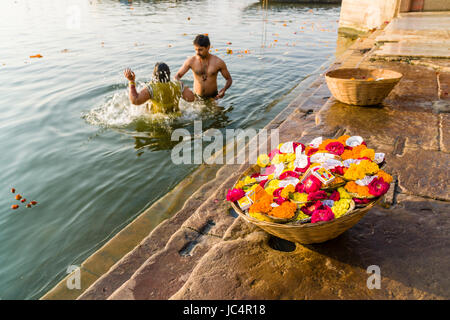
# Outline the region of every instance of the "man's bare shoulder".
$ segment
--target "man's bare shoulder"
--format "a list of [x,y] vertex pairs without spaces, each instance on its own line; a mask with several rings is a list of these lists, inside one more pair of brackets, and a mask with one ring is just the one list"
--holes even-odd
[[218,56],[214,55],[211,54],[211,56],[213,60],[214,65],[219,66],[217,67],[221,67],[226,66],[225,62],[220,58]]
[[192,57],[188,57],[185,61],[185,64],[190,65],[192,65],[195,61],[196,57],[194,56],[190,56]]

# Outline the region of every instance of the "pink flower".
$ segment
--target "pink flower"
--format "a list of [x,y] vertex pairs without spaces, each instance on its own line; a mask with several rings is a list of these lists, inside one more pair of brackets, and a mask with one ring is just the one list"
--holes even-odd
[[308,201],[319,200],[326,199],[327,197],[327,193],[325,191],[321,190],[319,191],[313,192],[308,194],[308,198],[307,199]]
[[280,153],[279,149],[275,149],[271,151],[268,156],[269,156],[269,158],[271,161],[276,154],[280,154]]
[[338,191],[336,190],[334,190],[329,197],[329,199],[335,201],[339,201],[340,199],[340,195]]
[[372,199],[365,199],[353,198],[353,200],[355,203],[356,204],[366,204],[372,201]]
[[267,175],[273,174],[275,171],[275,165],[271,165],[271,166],[265,168],[265,170],[264,174]]
[[288,199],[281,197],[277,197],[272,200],[279,205],[280,205],[284,202],[288,200]]
[[301,211],[307,215],[311,216],[314,211],[319,209],[323,208],[323,205],[321,201],[317,201],[311,205],[308,206],[306,205],[302,207],[301,206]]
[[389,189],[390,185],[388,183],[384,182],[384,179],[382,178],[375,178],[369,183],[368,187],[369,189],[369,193],[377,197],[382,195],[386,193]]
[[241,189],[239,189],[235,188],[235,189],[228,190],[227,196],[226,197],[227,201],[233,202],[238,200],[245,196],[245,192]]
[[262,181],[258,184],[262,187],[263,189],[265,185],[268,180],[269,179],[266,179]]
[[344,152],[345,148],[343,144],[339,142],[331,142],[326,146],[326,150],[333,154],[337,155],[341,155]]
[[312,175],[311,175],[303,182],[304,186],[304,192],[309,193],[310,193],[318,191],[321,187],[321,182],[319,179]]
[[288,177],[290,177],[299,178],[299,174],[293,171],[286,171],[281,174],[280,173],[279,180],[282,180]]
[[334,219],[334,214],[331,209],[327,206],[325,206],[320,209],[314,210],[314,211],[311,216],[311,223],[314,223],[322,221],[329,221]]
[[303,193],[304,191],[304,186],[303,184],[299,182],[295,187],[295,191],[299,193]]
[[336,174],[341,175],[343,176],[344,174],[344,167],[342,166],[338,166],[330,170],[331,172]]

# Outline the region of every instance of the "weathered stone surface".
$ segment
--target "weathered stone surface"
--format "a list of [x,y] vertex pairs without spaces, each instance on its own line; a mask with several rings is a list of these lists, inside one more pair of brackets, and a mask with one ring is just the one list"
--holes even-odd
[[403,193],[405,193],[443,200],[450,201],[450,172],[448,169],[450,162],[450,154],[438,151],[417,149],[405,149],[403,153],[389,158],[387,165],[387,171],[392,173],[398,177],[398,183]]
[[440,122],[439,128],[440,130],[440,147],[441,151],[448,153],[450,152],[450,114],[441,114],[440,116],[439,114]]
[[396,144],[399,139],[404,141],[408,146],[425,149],[438,150],[438,120],[437,116],[429,111],[424,111],[401,109],[396,106],[388,104],[378,107],[359,107],[347,105],[334,100],[335,101],[324,106],[319,115],[321,124],[333,131],[333,128],[343,127],[347,129],[347,134],[354,134],[377,141],[378,143],[392,146]]
[[[314,245],[298,245],[294,252],[281,252],[268,247],[268,235],[259,231],[249,232],[246,238],[242,236],[243,227],[234,226],[239,236],[217,244],[204,256],[195,268],[187,282],[171,299],[448,299],[450,295],[450,280],[447,276],[447,268],[442,268],[450,263],[448,231],[450,231],[450,219],[445,215],[450,209],[449,203],[417,198],[403,198],[399,205],[389,210],[377,207],[371,210],[359,223],[339,237],[326,243]],[[366,270],[371,265],[379,265],[381,273],[381,288],[369,290],[366,285],[369,275]]]
[[438,75],[439,88],[439,92],[440,96],[441,99],[450,100],[450,73],[448,72],[440,72]]
[[221,240],[220,238],[202,235],[193,230],[182,228],[173,235],[165,248],[151,257],[135,272],[133,276],[111,295],[108,299],[114,300],[143,299],[167,299],[177,291],[184,283],[198,259],[198,257],[204,255],[213,245]]

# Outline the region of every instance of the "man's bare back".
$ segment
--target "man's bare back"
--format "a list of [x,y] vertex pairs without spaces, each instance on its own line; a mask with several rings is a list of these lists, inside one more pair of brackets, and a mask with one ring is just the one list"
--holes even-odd
[[[175,79],[178,80],[191,69],[192,69],[194,76],[194,92],[202,98],[211,98],[218,99],[223,97],[226,90],[232,85],[232,79],[225,63],[222,59],[209,53],[210,45],[205,46],[195,44],[195,40],[199,37],[208,38],[202,35],[197,37],[194,41],[194,47],[197,55],[188,58],[176,74]],[[226,86],[218,92],[217,83],[217,76],[219,71],[226,80]],[[209,38],[206,42],[209,44]]]

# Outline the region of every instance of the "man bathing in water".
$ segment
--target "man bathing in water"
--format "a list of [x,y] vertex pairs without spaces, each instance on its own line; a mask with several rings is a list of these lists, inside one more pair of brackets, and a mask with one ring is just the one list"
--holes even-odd
[[[218,99],[224,97],[226,91],[232,84],[232,79],[225,62],[218,57],[209,53],[210,45],[209,37],[205,35],[198,35],[193,42],[196,55],[187,59],[177,73],[175,77],[176,80],[180,80],[191,68],[194,75],[194,91],[197,97],[203,100],[211,98]],[[217,90],[217,75],[219,70],[226,81],[225,87],[218,91]]]
[[145,84],[145,88],[138,93],[136,89],[135,78],[135,74],[131,69],[127,69],[124,71],[124,75],[129,81],[129,98],[131,102],[136,105],[140,105],[150,100],[152,112],[168,113],[180,111],[178,106],[180,97],[189,102],[193,102],[195,99],[193,92],[180,81],[170,81],[170,70],[166,63],[156,63],[153,74],[153,80],[149,83]]

